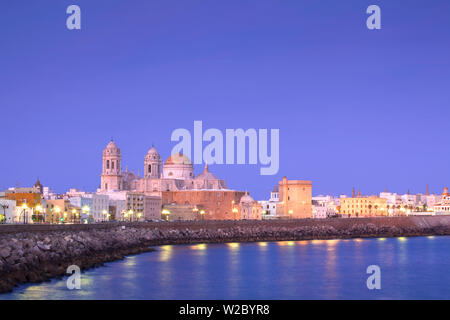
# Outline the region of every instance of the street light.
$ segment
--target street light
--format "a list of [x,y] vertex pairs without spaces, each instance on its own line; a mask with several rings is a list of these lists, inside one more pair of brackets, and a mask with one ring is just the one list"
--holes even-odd
[[166,220],[169,221],[169,219],[170,211],[166,209],[165,209],[160,212],[164,215],[166,215]]
[[23,212],[22,210],[23,217],[23,221],[25,225],[26,223],[26,211],[28,208],[27,204],[24,202],[22,205]]
[[289,211],[290,219],[292,219],[293,211],[291,208]]
[[[61,209],[57,206],[55,209],[56,214],[57,212],[58,218],[61,211]],[[52,215],[52,224],[53,222],[53,213]]]
[[128,213],[129,213],[130,217],[130,221],[131,223],[133,218],[134,212],[131,208]]
[[35,208],[36,213],[37,211],[37,216],[41,216],[40,215],[42,211],[42,207],[39,205],[38,204]]
[[105,215],[107,218],[108,214],[107,210],[103,210],[102,212],[103,216],[103,222],[105,219]]
[[232,210],[235,221],[236,219],[236,214],[240,211],[236,208],[233,208]]
[[90,208],[88,205],[86,205],[82,207],[82,211],[84,215],[85,214],[88,215],[88,219],[89,221],[89,214],[91,209]]
[[72,221],[73,225],[75,222],[75,218],[77,211],[74,207],[72,210]]
[[202,218],[201,220],[204,221],[205,210],[201,210],[200,213],[200,214]]

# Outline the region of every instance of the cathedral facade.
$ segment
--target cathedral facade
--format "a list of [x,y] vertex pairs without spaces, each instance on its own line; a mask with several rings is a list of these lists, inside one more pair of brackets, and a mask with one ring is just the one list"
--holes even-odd
[[180,153],[173,154],[162,164],[161,157],[154,146],[149,150],[144,159],[144,177],[137,176],[128,170],[122,171],[122,162],[121,151],[112,140],[103,151],[101,182],[101,191],[113,192],[114,191],[134,191],[144,193],[150,195],[157,195],[161,196],[163,192],[191,190],[228,190],[225,181],[218,178],[210,172],[207,165],[202,173],[196,176],[194,172],[193,166],[189,158]]
[[100,193],[113,194],[124,193],[139,193],[154,198],[158,197],[162,205],[161,212],[166,220],[175,220],[179,219],[188,220],[196,219],[219,220],[261,219],[261,205],[255,201],[245,192],[228,189],[225,181],[216,177],[206,165],[202,173],[195,175],[193,166],[189,158],[180,153],[173,154],[162,165],[161,156],[153,146],[144,157],[144,176],[142,177],[131,172],[126,168],[123,172],[121,151],[112,140],[103,151],[103,161]]

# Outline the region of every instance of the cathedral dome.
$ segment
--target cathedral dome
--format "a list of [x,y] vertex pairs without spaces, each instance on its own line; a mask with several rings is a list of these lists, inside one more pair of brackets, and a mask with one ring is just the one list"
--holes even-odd
[[146,156],[146,159],[151,160],[151,159],[155,160],[159,160],[160,159],[160,155],[157,150],[153,145],[152,147],[148,152]]
[[192,165],[192,164],[189,158],[184,155],[180,152],[179,152],[172,155],[166,160],[165,165]]
[[197,180],[219,180],[215,175],[210,172],[209,173],[208,166],[206,163],[204,171],[195,178]]
[[248,193],[247,191],[246,194],[240,199],[240,203],[253,203],[255,201]]
[[152,148],[149,150],[147,154],[149,155],[153,155],[154,154],[159,155],[159,154],[155,147],[153,145]]
[[163,168],[163,174],[164,178],[173,179],[180,179],[184,180],[189,179],[194,179],[193,166],[189,158],[184,155],[180,152],[171,155],[166,161]]
[[120,150],[117,146],[113,140],[111,140],[108,144],[104,150],[104,153],[109,154],[120,154]]

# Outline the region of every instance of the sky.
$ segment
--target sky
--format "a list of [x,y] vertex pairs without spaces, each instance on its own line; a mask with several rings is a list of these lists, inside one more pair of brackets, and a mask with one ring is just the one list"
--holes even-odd
[[[268,198],[273,187],[282,178],[313,181],[313,194],[350,194],[353,186],[364,194],[375,194],[387,189],[393,192],[425,192],[427,183],[433,193],[441,193],[444,186],[450,185],[449,107],[450,95],[450,4],[448,0],[421,1],[309,0],[168,0],[41,0],[33,1],[0,1],[0,132],[2,148],[0,154],[0,189],[15,186],[31,186],[38,176],[44,185],[62,193],[74,187],[93,192],[99,187],[102,151],[112,137],[121,149],[123,165],[142,174],[144,157],[153,143],[165,161],[175,143],[169,140],[174,129],[185,128],[192,131],[194,120],[201,120],[205,129],[280,129],[280,167],[277,175],[260,176],[260,165],[211,165],[210,171],[223,178],[231,189],[246,190],[257,200]],[[368,30],[366,7],[375,3],[381,7],[381,30]],[[71,3],[81,7],[81,30],[68,30],[66,9]],[[196,173],[202,172],[202,165],[196,165]]]

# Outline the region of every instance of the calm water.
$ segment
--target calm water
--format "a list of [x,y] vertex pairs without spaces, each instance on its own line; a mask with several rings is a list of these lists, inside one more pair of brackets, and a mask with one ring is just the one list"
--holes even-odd
[[[109,263],[104,267],[82,273],[82,290],[68,291],[65,280],[57,280],[47,283],[18,287],[12,294],[0,295],[0,299],[450,299],[450,237],[421,237],[417,238],[367,239],[261,243],[242,244],[232,243],[228,244],[171,246],[158,247],[157,251],[128,257],[123,261]],[[379,265],[381,269],[381,290],[368,290],[366,286],[366,268],[370,265]]]

